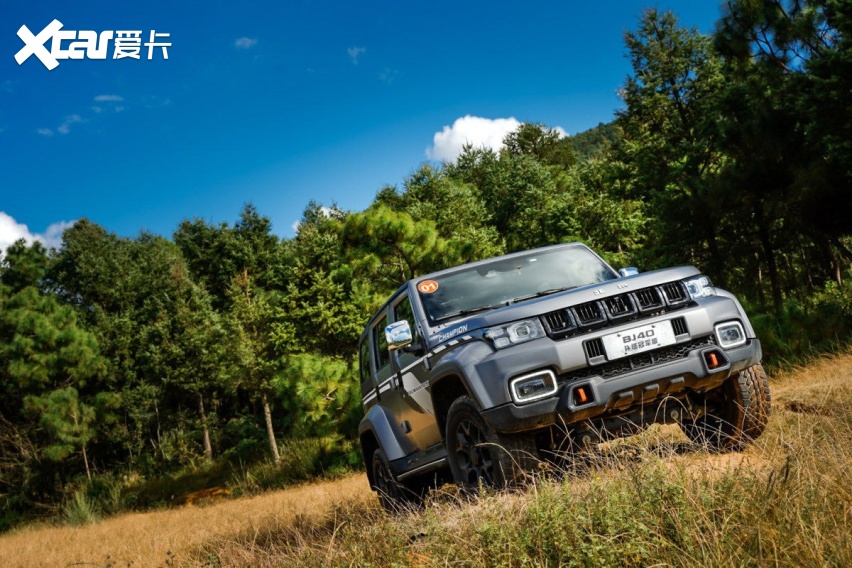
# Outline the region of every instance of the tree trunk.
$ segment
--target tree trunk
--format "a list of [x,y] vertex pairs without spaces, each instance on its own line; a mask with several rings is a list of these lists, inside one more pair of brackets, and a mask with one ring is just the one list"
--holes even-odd
[[210,437],[208,425],[203,403],[203,398],[200,393],[198,396],[198,406],[203,432],[203,442],[205,458],[210,461],[212,461],[213,457],[212,447]]
[[760,256],[758,252],[755,252],[754,255],[757,268],[757,288],[758,298],[760,305],[761,311],[766,310],[766,301],[764,288],[763,275]]
[[[84,460],[84,464],[87,476],[88,481],[91,482],[92,478],[87,456],[86,448],[85,441],[82,445],[82,456]],[[79,428],[79,422],[75,411],[72,415],[74,422],[75,427]]]
[[[161,458],[165,458],[162,448],[161,434],[161,430],[160,417],[157,403],[155,401],[154,405],[156,417],[157,426],[156,430],[157,440],[156,444],[154,447],[155,451],[159,450]],[[152,439],[152,446],[154,443]]]
[[91,471],[90,473],[90,468],[87,456],[86,448],[85,443],[82,447],[82,454],[83,458],[88,481],[91,482],[92,480]]
[[758,202],[755,209],[756,219],[758,226],[759,237],[768,268],[775,314],[780,320],[783,310],[783,301],[776,261],[767,225],[764,214],[762,203]]
[[272,454],[274,462],[277,463],[280,461],[280,456],[278,450],[274,432],[270,406],[266,394],[264,393],[261,400],[263,408],[270,450]]
[[713,278],[721,289],[727,288],[727,282],[724,265],[723,258],[719,248],[715,224],[711,220],[707,226],[707,237],[711,263],[713,271]]

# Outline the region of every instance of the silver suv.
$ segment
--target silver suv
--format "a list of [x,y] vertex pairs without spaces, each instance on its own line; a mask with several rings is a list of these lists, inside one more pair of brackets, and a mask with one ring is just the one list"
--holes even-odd
[[693,267],[679,267],[640,274],[633,267],[616,271],[585,245],[569,243],[506,255],[433,273],[405,283],[370,320],[359,341],[361,390],[364,413],[358,430],[370,483],[387,509],[419,493],[425,481],[447,470],[457,484],[471,489],[483,484],[500,487],[517,482],[542,459],[550,459],[572,449],[631,434],[653,423],[678,423],[691,440],[722,450],[741,448],[764,431],[770,407],[770,389],[761,362],[761,345],[740,303],[731,293],[717,288]]

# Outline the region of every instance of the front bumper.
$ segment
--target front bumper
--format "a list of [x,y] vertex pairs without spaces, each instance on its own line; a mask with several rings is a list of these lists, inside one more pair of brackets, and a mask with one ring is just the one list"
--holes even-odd
[[[597,374],[562,381],[553,397],[522,405],[512,402],[484,410],[482,416],[497,431],[508,433],[534,430],[558,423],[568,425],[592,418],[619,416],[667,397],[681,398],[692,392],[703,392],[718,387],[731,375],[760,362],[762,353],[759,340],[752,338],[742,347],[726,350],[711,345],[693,350],[678,360],[628,372],[611,378],[605,378]],[[719,366],[710,370],[706,354],[711,351],[722,355]],[[587,402],[578,404],[576,390],[582,387],[588,389]]]

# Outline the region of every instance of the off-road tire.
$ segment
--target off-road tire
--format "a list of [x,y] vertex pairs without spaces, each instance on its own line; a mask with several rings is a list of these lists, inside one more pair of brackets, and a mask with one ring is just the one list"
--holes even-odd
[[489,427],[479,412],[475,403],[469,396],[463,396],[454,401],[447,413],[445,442],[447,457],[454,481],[463,489],[474,490],[481,485],[502,488],[518,485],[537,468],[539,460],[534,437],[527,434],[512,435],[500,434]]
[[382,449],[379,448],[374,451],[371,463],[373,484],[381,505],[387,512],[400,512],[411,500],[411,494],[402,483],[396,480],[390,468],[388,459]]
[[771,394],[768,379],[762,365],[757,364],[730,377],[708,397],[708,403],[714,408],[698,420],[681,422],[680,426],[690,440],[707,448],[722,451],[736,451],[744,448],[763,433],[767,425],[771,406]]

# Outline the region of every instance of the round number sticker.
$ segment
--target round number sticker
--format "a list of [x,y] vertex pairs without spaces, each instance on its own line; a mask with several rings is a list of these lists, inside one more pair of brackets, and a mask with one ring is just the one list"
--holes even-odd
[[437,282],[433,280],[424,280],[417,285],[417,289],[424,294],[429,294],[433,293],[437,290],[439,286]]

